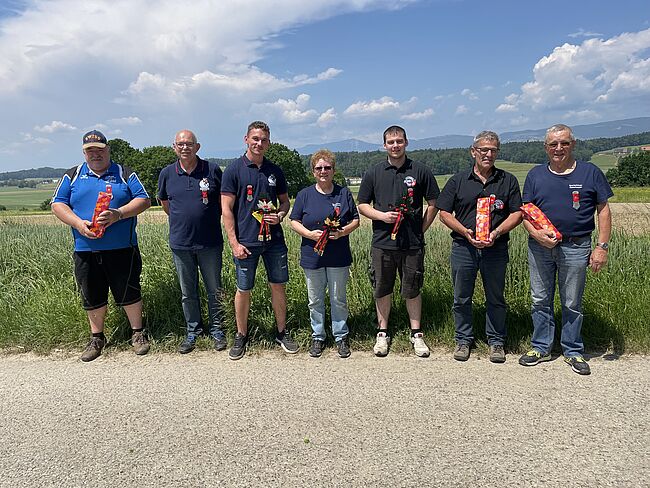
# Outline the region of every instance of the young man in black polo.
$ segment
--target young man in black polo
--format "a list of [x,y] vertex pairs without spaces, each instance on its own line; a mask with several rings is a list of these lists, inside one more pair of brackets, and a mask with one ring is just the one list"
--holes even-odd
[[[486,331],[489,347],[489,360],[495,363],[505,363],[504,347],[506,336],[506,307],[504,293],[506,268],[509,260],[508,249],[509,232],[521,222],[521,213],[519,209],[522,203],[519,185],[514,176],[494,166],[500,145],[498,134],[490,131],[483,131],[476,136],[470,149],[474,162],[472,167],[453,176],[444,187],[436,204],[440,212],[440,220],[452,230],[451,266],[454,289],[454,299],[453,310],[456,330],[455,337],[457,345],[453,358],[461,362],[469,359],[471,345],[474,339],[472,324],[472,300],[477,274],[480,270],[487,301],[486,320]],[[480,197],[488,198],[490,219],[488,240],[481,240],[476,231],[477,201]]]
[[[421,331],[421,288],[423,284],[424,264],[424,234],[435,218],[437,211],[435,204],[440,191],[431,171],[423,165],[407,158],[405,152],[408,142],[405,130],[398,126],[391,126],[385,130],[383,135],[384,147],[388,153],[387,160],[368,169],[362,180],[358,195],[358,208],[361,214],[372,220],[373,234],[370,271],[377,311],[378,330],[374,352],[377,356],[387,356],[390,340],[388,326],[394,282],[398,273],[400,277],[400,292],[405,300],[410,322],[411,338],[415,354],[420,357],[426,357],[430,354]],[[424,199],[428,205],[423,213]]]

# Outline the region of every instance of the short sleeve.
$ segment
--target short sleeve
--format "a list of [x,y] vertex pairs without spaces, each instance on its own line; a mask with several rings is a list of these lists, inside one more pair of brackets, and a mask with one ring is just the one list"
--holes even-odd
[[63,203],[69,206],[70,204],[71,186],[71,182],[70,178],[68,174],[64,174],[56,188],[53,195],[52,199],[52,203]]
[[221,193],[225,193],[237,195],[239,191],[239,186],[238,184],[236,171],[234,165],[238,163],[237,159],[229,164],[225,171],[224,171],[221,183]]
[[357,200],[359,204],[370,204],[374,199],[374,168],[369,168],[363,176],[357,196]]
[[158,182],[157,197],[159,201],[165,201],[169,199],[166,189],[166,185],[168,176],[168,171],[165,167],[161,172],[159,176]]
[[150,198],[139,178],[135,172],[129,176],[127,183],[133,199],[139,198],[148,199]]
[[305,189],[298,192],[289,216],[290,220],[301,221],[303,217],[304,213],[304,207]]
[[439,194],[439,198],[436,201],[436,207],[440,210],[450,213],[454,211],[456,196],[457,176],[452,176],[447,182],[443,188],[442,192]]

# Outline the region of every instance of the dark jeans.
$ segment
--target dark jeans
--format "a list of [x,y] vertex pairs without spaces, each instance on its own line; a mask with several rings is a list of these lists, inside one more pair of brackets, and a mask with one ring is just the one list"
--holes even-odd
[[487,307],[486,314],[486,333],[489,345],[504,345],[506,336],[506,307],[504,293],[506,268],[509,261],[508,248],[506,243],[493,247],[477,249],[468,242],[454,240],[452,245],[451,258],[452,279],[454,287],[454,299],[453,310],[455,322],[455,339],[458,344],[471,344],[474,339],[472,323],[472,300],[478,271],[480,271],[486,298]]

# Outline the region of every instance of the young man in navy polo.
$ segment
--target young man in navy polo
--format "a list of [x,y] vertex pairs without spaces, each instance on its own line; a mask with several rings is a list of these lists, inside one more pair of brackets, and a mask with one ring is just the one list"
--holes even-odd
[[[469,359],[471,346],[474,340],[472,321],[472,303],[477,275],[480,271],[486,298],[486,332],[489,348],[489,360],[494,363],[503,363],[506,359],[504,348],[506,337],[506,304],[504,295],[506,271],[509,260],[508,246],[509,232],[521,222],[521,196],[518,182],[513,175],[494,166],[500,146],[499,136],[491,131],[482,131],[475,137],[470,152],[475,162],[469,170],[463,170],[450,178],[441,193],[436,204],[440,213],[440,220],[452,230],[452,248],[450,257],[454,292],[453,310],[455,323],[455,339],[457,344],[453,358],[462,362]],[[476,227],[477,205],[478,198],[488,198],[490,221],[488,240],[483,240],[478,236]]]
[[158,183],[158,198],[165,212],[169,217],[169,243],[180,284],[182,295],[182,305],[186,326],[186,337],[178,349],[182,355],[194,350],[196,339],[203,333],[203,323],[200,303],[198,271],[200,271],[206,289],[208,301],[208,324],[215,350],[220,351],[226,349],[227,341],[222,328],[222,299],[221,280],[223,241],[220,223],[221,214],[220,195],[222,172],[217,164],[203,160],[196,155],[200,146],[194,133],[188,130],[181,130],[176,134],[173,146],[179,160],[161,170]]
[[271,298],[277,326],[276,342],[288,353],[297,353],[299,349],[286,330],[286,297],[285,286],[288,281],[287,247],[285,243],[281,223],[290,208],[286,180],[281,168],[263,156],[270,146],[270,130],[266,122],[256,121],[249,125],[244,139],[247,149],[245,154],[231,163],[224,172],[221,189],[221,200],[224,225],[233,254],[236,269],[237,289],[235,296],[235,310],[237,329],[234,343],[228,357],[233,360],[240,359],[245,353],[248,337],[248,318],[256,271],[260,255],[263,259],[271,291]]
[[[83,152],[86,162],[66,172],[59,182],[52,199],[52,212],[63,222],[71,227],[74,240],[74,253],[75,275],[82,297],[83,308],[87,311],[92,336],[81,357],[84,362],[92,361],[100,356],[105,344],[104,325],[110,288],[116,304],[124,308],[132,329],[132,344],[136,354],[141,355],[148,353],[149,343],[142,325],[142,301],[140,283],[142,264],[135,229],[137,221],[136,217],[151,205],[149,196],[135,173],[110,159],[110,148],[104,135],[98,131],[91,131],[83,136]],[[100,192],[111,195],[109,208],[101,212],[93,225],[93,217]]]
[[[427,167],[408,158],[405,152],[408,142],[404,128],[397,126],[390,126],[383,133],[384,147],[388,153],[387,160],[368,169],[364,175],[358,193],[358,209],[361,214],[372,220],[373,232],[371,255],[371,279],[373,287],[379,328],[374,349],[375,356],[387,356],[389,349],[390,338],[388,326],[394,283],[398,273],[400,277],[400,292],[406,303],[411,331],[411,342],[418,357],[426,357],[430,354],[421,329],[421,291],[424,273],[424,234],[435,218],[437,211],[434,203],[440,192],[435,178]],[[428,205],[424,211],[424,200]]]

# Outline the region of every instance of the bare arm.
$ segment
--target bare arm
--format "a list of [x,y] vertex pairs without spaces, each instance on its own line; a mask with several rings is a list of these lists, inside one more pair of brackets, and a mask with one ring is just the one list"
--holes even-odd
[[[607,202],[597,205],[598,231],[598,243],[608,243],[611,236],[611,227],[612,223],[611,216],[611,211]],[[596,246],[593,250],[590,256],[590,266],[594,272],[598,272],[606,265],[608,258],[608,251]]]
[[169,201],[167,200],[160,200],[160,203],[162,207],[164,212],[168,215],[169,215]]
[[116,209],[109,209],[101,213],[97,219],[97,223],[107,227],[121,219],[137,216],[151,206],[151,200],[148,198],[134,198],[125,205]]
[[87,220],[84,220],[77,216],[67,204],[59,202],[56,202],[51,204],[51,210],[56,217],[64,223],[75,229],[83,236],[87,238],[93,239],[97,238],[94,233],[90,231],[91,222]]
[[303,225],[301,221],[297,220],[290,220],[290,224],[292,229],[301,236],[311,240],[317,241],[320,237],[322,235],[323,231],[319,229],[313,230],[309,230]]
[[504,221],[501,225],[491,231],[488,244],[488,247],[493,245],[500,236],[509,232],[517,226],[522,220],[522,211],[517,211],[510,214]]
[[461,235],[462,236],[475,247],[480,248],[485,247],[485,243],[474,239],[474,230],[469,228],[465,228],[460,222],[452,213],[440,209],[439,213],[441,222],[453,231]]
[[439,211],[435,205],[436,201],[437,200],[433,199],[431,200],[427,200],[427,207],[424,213],[423,221],[422,226],[422,231],[424,234],[431,225],[435,219],[436,215]]
[[234,194],[226,193],[221,193],[221,201],[223,224],[227,234],[230,246],[233,252],[233,256],[239,259],[243,259],[252,253],[238,241],[235,230],[235,216],[233,212],[236,197]]
[[549,249],[553,248],[557,245],[559,241],[557,240],[553,231],[544,229],[536,229],[528,220],[523,220],[524,227],[531,237],[537,241],[541,245]]
[[374,209],[371,204],[365,203],[359,203],[358,206],[359,213],[372,220],[378,220],[382,221],[386,223],[393,223],[397,220],[398,212],[393,211],[384,212]]

